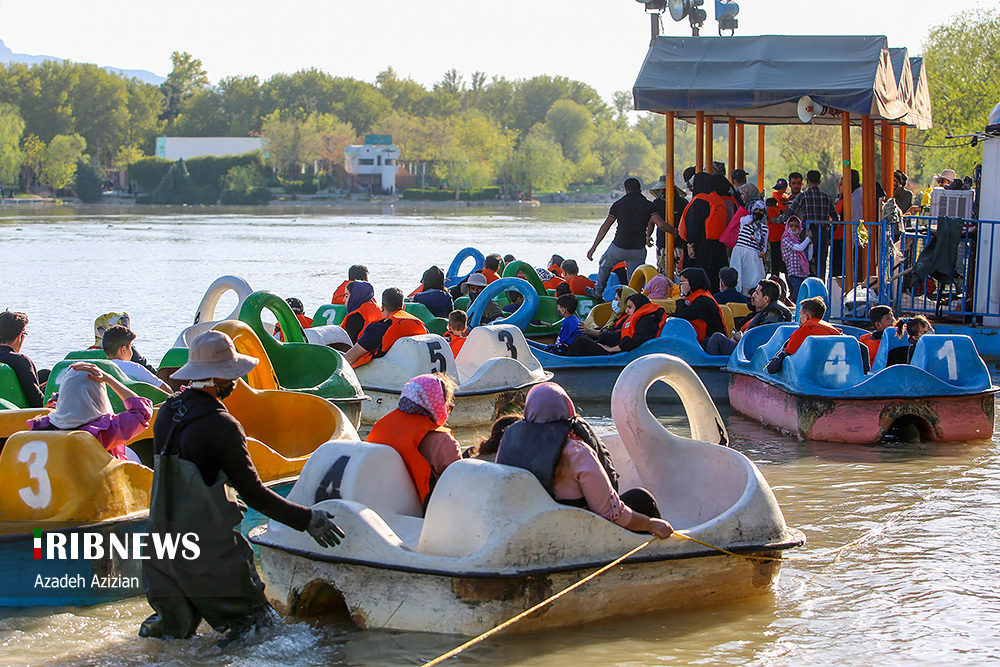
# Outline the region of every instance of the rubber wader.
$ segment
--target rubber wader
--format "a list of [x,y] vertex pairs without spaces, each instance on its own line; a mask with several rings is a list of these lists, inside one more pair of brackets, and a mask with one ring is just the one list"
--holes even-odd
[[[155,613],[143,622],[139,632],[142,637],[185,638],[192,637],[203,617],[216,631],[238,635],[271,618],[273,612],[263,593],[264,587],[254,567],[252,549],[239,530],[242,511],[234,490],[226,486],[227,477],[221,470],[214,484],[206,485],[198,468],[193,462],[180,458],[175,445],[179,430],[218,409],[205,401],[188,411],[181,395],[170,406],[175,409],[172,424],[162,451],[155,456],[149,523],[151,533],[170,534],[178,539],[185,533],[197,533],[200,554],[195,560],[186,560],[181,547],[173,559],[150,559],[143,562],[144,587],[147,599]],[[151,543],[148,552],[156,556]]]

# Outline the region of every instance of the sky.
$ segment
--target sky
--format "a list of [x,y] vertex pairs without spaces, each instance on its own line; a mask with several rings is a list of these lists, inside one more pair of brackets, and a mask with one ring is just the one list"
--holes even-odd
[[[170,52],[185,50],[201,60],[213,84],[225,76],[257,74],[262,80],[276,73],[312,68],[371,82],[387,67],[430,88],[447,70],[455,67],[467,82],[474,70],[515,79],[543,74],[564,76],[591,84],[608,101],[615,90],[630,90],[648,47],[650,28],[643,4],[634,0],[578,0],[572,3],[549,0],[506,0],[490,3],[449,0],[300,0],[282,3],[260,0],[174,0],[170,2],[81,0],[0,0],[0,38],[16,53],[47,55],[127,69],[145,69],[165,77],[171,69]],[[948,3],[920,0],[890,3],[883,0],[788,1],[770,0],[741,0],[737,35],[784,34],[885,34],[893,47],[904,46],[918,56],[929,28],[985,3],[981,0],[953,0]],[[665,14],[662,34],[690,36],[687,20],[676,24]],[[705,0],[709,18],[701,35],[717,35],[713,0]]]

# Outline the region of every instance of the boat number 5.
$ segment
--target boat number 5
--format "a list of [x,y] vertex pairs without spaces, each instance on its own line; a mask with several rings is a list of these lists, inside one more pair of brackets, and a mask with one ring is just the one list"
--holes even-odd
[[830,355],[824,366],[824,373],[828,375],[832,375],[836,377],[838,382],[842,384],[846,381],[849,373],[849,367],[846,360],[846,348],[844,342],[838,342],[832,347]]
[[948,380],[953,381],[958,379],[956,354],[953,340],[947,340],[939,350],[937,356],[938,360],[945,360],[947,365]]
[[[442,346],[439,341],[430,341],[426,343],[430,358],[430,362],[432,365],[432,372],[436,372],[445,373],[447,370],[447,362],[446,358],[441,352]],[[433,368],[433,364],[437,364],[437,368]]]
[[[43,509],[51,503],[52,489],[45,465],[48,457],[48,450],[45,442],[37,440],[28,443],[21,448],[17,456],[17,461],[27,464],[29,478],[36,483],[19,490],[19,495],[28,506],[34,509]],[[36,485],[38,490],[33,489]]]
[[499,342],[504,343],[512,359],[517,359],[518,356],[517,349],[514,343],[514,338],[511,332],[502,330],[497,335]]

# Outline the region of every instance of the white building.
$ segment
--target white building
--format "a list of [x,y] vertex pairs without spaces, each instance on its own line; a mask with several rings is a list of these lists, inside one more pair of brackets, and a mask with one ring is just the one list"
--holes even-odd
[[156,155],[169,160],[188,159],[205,156],[232,156],[259,151],[267,158],[267,141],[260,137],[158,137],[156,141]]
[[350,145],[344,150],[345,170],[352,178],[352,186],[364,188],[375,194],[395,192],[395,181],[398,168],[396,164],[401,152],[392,144],[392,135],[366,135],[364,145]]

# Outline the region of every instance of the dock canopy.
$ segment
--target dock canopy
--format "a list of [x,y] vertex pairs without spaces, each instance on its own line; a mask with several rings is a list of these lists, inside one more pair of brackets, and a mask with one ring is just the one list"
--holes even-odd
[[[798,124],[797,103],[802,96],[809,95],[816,103],[834,110],[896,121],[904,118],[910,109],[900,98],[887,41],[884,36],[768,36],[698,37],[683,38],[660,36],[649,49],[633,88],[635,109],[662,113],[673,110],[680,119],[692,120],[700,110],[707,116],[735,118],[740,123],[769,124]],[[838,117],[816,115],[812,123],[840,124]]]
[[923,130],[932,128],[932,110],[926,69],[923,57],[909,57],[910,67],[913,78],[913,102],[910,115],[916,119],[916,127]]

